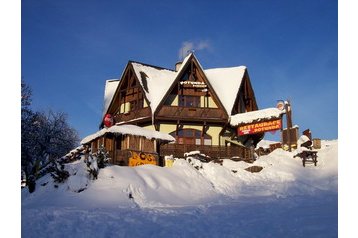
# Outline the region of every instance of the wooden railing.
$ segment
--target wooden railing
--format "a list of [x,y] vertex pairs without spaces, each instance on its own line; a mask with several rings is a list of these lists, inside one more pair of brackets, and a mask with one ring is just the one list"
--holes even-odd
[[216,108],[197,108],[189,107],[169,106],[163,106],[156,116],[157,117],[164,117],[170,119],[177,119],[175,118],[186,119],[194,120],[196,119],[201,120],[205,119],[206,120],[225,120],[226,116],[224,112],[220,109]]
[[235,157],[244,160],[252,160],[253,152],[249,148],[242,146],[219,146],[199,145],[195,145],[173,144],[167,144],[165,145],[161,145],[160,150],[160,155],[163,156],[168,155],[172,155],[175,157],[182,158],[184,157],[184,153],[192,151],[200,151],[200,153],[209,156],[214,159],[215,158],[231,158]]
[[147,107],[143,108],[127,112],[127,113],[116,114],[114,117],[116,123],[120,122],[133,120],[136,119],[150,118],[151,116],[151,111],[150,107]]
[[[221,109],[215,108],[196,108],[190,107],[168,106],[163,106],[160,110],[156,116],[157,118],[172,119],[178,119],[201,120],[206,119],[204,120],[221,121],[226,121],[227,119],[225,113]],[[114,117],[116,123],[126,121],[137,119],[150,118],[151,116],[151,112],[150,107],[145,107],[147,108],[143,108],[127,112],[127,113],[116,114]]]

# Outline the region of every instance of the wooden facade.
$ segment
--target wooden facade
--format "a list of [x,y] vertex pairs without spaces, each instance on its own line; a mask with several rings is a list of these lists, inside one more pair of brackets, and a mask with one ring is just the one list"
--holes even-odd
[[96,140],[91,141],[91,149],[92,153],[96,153],[99,149],[102,144],[110,156],[110,164],[114,164],[128,166],[135,166],[143,164],[150,164],[159,165],[159,156],[157,152],[157,140],[153,139],[148,139],[142,136],[131,135],[113,134],[105,134],[105,135],[95,139]]
[[[231,115],[239,113],[244,113],[258,109],[254,93],[247,70],[242,76],[238,75],[238,80],[242,80],[236,96],[232,99],[234,103],[231,111],[227,111],[207,77],[195,56],[191,53],[183,62],[178,72],[171,70],[136,62],[134,62],[159,74],[163,71],[175,76],[172,82],[161,99],[158,105],[154,108],[153,104],[148,95],[155,95],[148,85],[152,79],[149,75],[150,71],[138,71],[132,61],[128,62],[106,113],[113,115],[115,123],[122,124],[132,124],[142,127],[170,134],[175,137],[177,148],[173,145],[164,145],[159,148],[161,156],[179,153],[183,148],[195,150],[201,149],[207,153],[220,157],[237,156],[248,156],[245,148],[261,140],[264,134],[237,137],[236,131],[228,122]],[[140,151],[146,148],[134,148],[139,142],[129,138],[133,147],[121,147],[122,151],[128,149]],[[118,154],[114,152],[115,161],[122,161],[123,155]],[[225,148],[232,145],[236,146],[230,150]],[[155,153],[149,149],[148,153]],[[117,144],[111,145],[114,149]],[[233,140],[238,141],[234,145]]]

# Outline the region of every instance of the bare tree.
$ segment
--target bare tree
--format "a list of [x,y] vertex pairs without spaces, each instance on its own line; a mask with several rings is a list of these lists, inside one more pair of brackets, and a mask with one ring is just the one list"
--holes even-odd
[[28,185],[33,182],[32,186],[35,186],[35,181],[39,175],[38,172],[52,161],[58,159],[77,146],[79,141],[79,137],[77,131],[68,124],[66,114],[62,112],[54,112],[50,110],[47,112],[35,112],[30,109],[31,101],[31,89],[26,84],[22,82],[22,88],[21,133],[21,162],[22,170],[25,172]]

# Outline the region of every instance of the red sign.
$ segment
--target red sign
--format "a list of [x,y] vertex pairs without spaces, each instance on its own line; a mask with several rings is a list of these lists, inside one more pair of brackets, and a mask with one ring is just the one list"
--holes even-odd
[[281,129],[281,125],[282,123],[281,119],[274,119],[276,120],[272,120],[263,122],[254,123],[243,125],[238,127],[237,130],[238,135],[243,135],[259,133],[277,130]]
[[103,122],[106,127],[111,127],[113,124],[113,118],[111,114],[106,114],[104,118],[104,121]]

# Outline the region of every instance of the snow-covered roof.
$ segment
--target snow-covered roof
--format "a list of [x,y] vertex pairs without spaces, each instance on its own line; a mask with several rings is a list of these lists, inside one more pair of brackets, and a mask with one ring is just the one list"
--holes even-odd
[[230,115],[238,92],[245,72],[246,68],[245,66],[237,66],[239,67],[222,68],[218,68],[203,70],[206,76],[214,90],[224,107],[228,115]]
[[86,144],[108,133],[118,134],[129,135],[142,136],[147,138],[148,139],[158,139],[166,141],[175,141],[175,138],[170,135],[169,134],[156,131],[150,130],[140,127],[133,125],[115,125],[113,126],[108,128],[104,128],[95,133],[88,136],[84,138],[81,142],[81,144]]
[[161,101],[184,67],[184,66],[192,54],[185,57],[178,71],[173,71],[169,70],[142,64],[141,63],[133,62],[132,63],[133,68],[138,79],[149,102],[150,107],[153,115]]
[[177,72],[164,69],[160,69],[134,62],[132,62],[133,68],[138,79],[149,102],[149,105],[151,109],[153,114],[164,96],[175,79],[177,74]]
[[230,117],[230,125],[233,126],[237,126],[241,124],[246,124],[254,122],[258,122],[263,120],[267,120],[277,118],[278,118],[285,112],[275,108],[268,108],[266,109],[258,110],[245,113],[241,113],[234,115]]
[[[183,70],[191,56],[194,56],[200,67],[202,67],[196,57],[192,53],[185,57],[178,71],[174,71],[158,67],[148,65],[137,62],[130,62],[148,100],[153,115],[166,94]],[[246,66],[236,66],[238,67],[218,68],[203,70],[209,82],[225,109],[228,115],[230,115],[246,69]],[[110,95],[111,90],[116,88],[119,81],[116,81],[117,85],[112,84],[112,80],[110,86],[108,89],[108,93],[105,93],[105,100],[104,115],[108,108],[109,104],[114,96],[114,92]],[[109,84],[107,80],[106,85]],[[106,90],[107,92],[107,85]]]
[[118,85],[120,81],[117,79],[109,79],[111,80],[106,80],[104,95],[104,100],[102,116],[101,120],[102,120],[107,111],[110,104],[114,95]]

